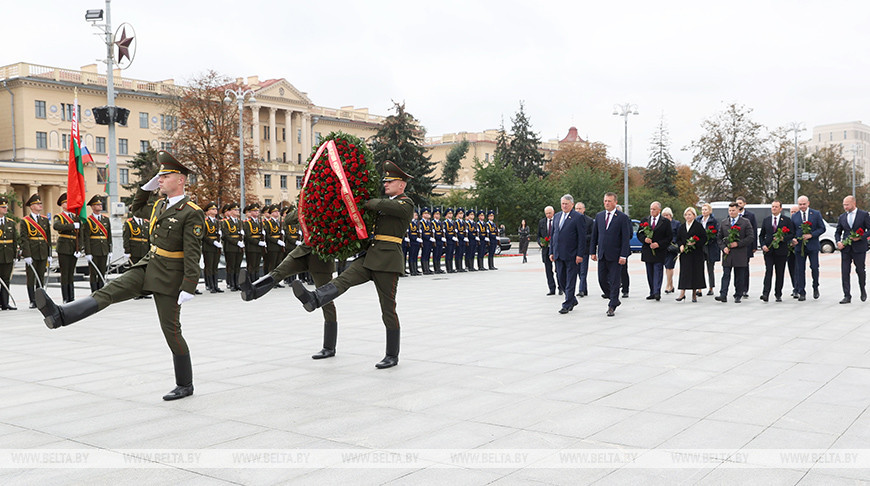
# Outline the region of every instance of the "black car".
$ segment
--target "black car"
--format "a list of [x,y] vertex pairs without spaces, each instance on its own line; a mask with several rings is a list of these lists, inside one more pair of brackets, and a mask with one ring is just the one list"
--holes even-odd
[[510,250],[512,244],[509,238],[503,236],[499,236],[498,239],[499,243],[496,249],[495,254],[500,254],[504,251]]

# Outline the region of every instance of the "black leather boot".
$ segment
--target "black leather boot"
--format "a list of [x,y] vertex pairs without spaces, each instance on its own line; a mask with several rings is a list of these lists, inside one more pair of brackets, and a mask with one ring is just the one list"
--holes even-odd
[[380,362],[375,365],[377,369],[382,369],[392,367],[397,365],[400,345],[400,329],[392,330],[386,329],[386,355]]
[[213,289],[214,289],[216,293],[221,293],[225,292],[219,287],[219,282],[218,277],[216,274],[212,276]]
[[74,283],[69,283],[71,284],[67,284],[68,290],[67,289],[69,301],[71,302],[75,300],[75,292]]
[[484,265],[484,256],[482,255],[478,255],[477,260],[477,266],[480,271],[486,271],[487,269]]
[[58,306],[54,303],[43,289],[36,289],[35,294],[37,307],[44,317],[44,321],[48,328],[53,329],[69,325],[96,313],[99,310],[97,301],[92,296],[88,296],[82,299],[76,300],[64,305]]
[[29,308],[34,309],[32,308],[37,308],[35,301],[34,294],[34,289],[29,287],[28,286],[27,290],[29,302]]
[[491,270],[497,270],[497,269],[494,265],[494,256],[493,254],[489,254],[488,257],[488,269]]
[[320,307],[330,302],[341,294],[333,283],[328,283],[318,288],[313,292],[308,291],[300,281],[293,281],[291,285],[293,289],[294,294],[303,305],[306,311],[311,312]]
[[65,284],[61,284],[62,302],[65,304],[73,300],[69,298],[68,292],[68,288]]
[[335,356],[336,343],[337,339],[337,322],[324,322],[323,349],[311,357],[314,359],[320,359],[329,358]]
[[246,272],[242,269],[242,282],[240,286],[242,300],[247,301],[258,299],[270,291],[275,285],[275,281],[271,274],[268,274],[252,283],[247,277]]
[[163,400],[167,401],[180,399],[192,395],[194,390],[192,382],[192,368],[189,354],[183,355],[177,355],[173,354],[173,361],[177,387],[167,394],[163,396]]
[[10,298],[9,294],[4,287],[0,286],[0,310],[17,310],[17,308],[9,304],[9,300]]

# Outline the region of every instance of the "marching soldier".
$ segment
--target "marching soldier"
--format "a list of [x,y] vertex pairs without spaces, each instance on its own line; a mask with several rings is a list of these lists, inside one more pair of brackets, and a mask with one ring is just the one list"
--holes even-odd
[[4,196],[0,196],[0,282],[0,310],[16,310],[16,307],[9,304],[10,297],[9,292],[11,281],[11,274],[14,266],[14,262],[18,249],[18,232],[17,227],[14,221],[7,217],[8,209],[8,199]]
[[[122,232],[124,256],[127,258],[131,266],[135,264],[140,260],[150,251],[149,234],[149,220],[137,216],[130,212],[130,217],[125,221]],[[133,298],[136,300],[145,299],[151,299],[151,296],[144,293]]]
[[62,299],[65,304],[74,300],[74,276],[80,248],[80,227],[79,216],[68,212],[67,201],[67,193],[63,193],[56,202],[63,210],[53,217],[53,229],[57,232],[58,236],[56,247],[59,262]]
[[442,274],[447,272],[441,270],[440,263],[444,250],[444,228],[441,219],[441,213],[439,208],[433,208],[433,222],[432,220],[434,238],[435,240],[433,248],[433,270],[435,274]]
[[494,265],[494,257],[497,247],[499,244],[499,229],[495,223],[495,213],[493,210],[489,210],[488,215],[487,228],[487,232],[489,236],[488,263],[488,269],[491,270],[498,270]]
[[456,229],[456,225],[453,221],[453,208],[448,208],[445,212],[445,219],[443,223],[443,234],[445,245],[445,264],[447,273],[450,274],[455,272],[453,264],[455,250],[458,239]]
[[34,289],[38,286],[42,288],[45,284],[46,267],[51,264],[51,229],[49,219],[40,214],[43,209],[43,204],[38,194],[33,194],[24,205],[30,208],[30,213],[23,218],[20,224],[20,245],[21,253],[27,267],[27,290],[30,303],[29,308],[36,308]]
[[[263,227],[266,244],[266,253],[264,263],[264,272],[269,273],[273,271],[279,262],[283,260],[283,256],[286,245],[284,241],[284,232],[282,228],[283,224],[279,219],[280,213],[280,208],[276,205],[266,207],[267,217],[264,221],[264,227]],[[279,288],[284,288],[280,283],[282,279],[279,279],[275,286]]]
[[246,219],[243,225],[245,246],[245,256],[247,273],[253,278],[259,278],[260,266],[266,243],[263,239],[263,230],[259,220],[260,211],[260,207],[259,203],[252,203],[245,208]]
[[[297,239],[298,245],[294,243],[293,248],[280,264],[268,274],[253,283],[244,276],[240,285],[242,292],[242,300],[248,301],[257,299],[269,292],[282,279],[306,272],[311,274],[316,286],[322,286],[328,284],[335,270],[335,260],[331,258],[325,262],[316,255],[309,246]],[[330,302],[322,306],[324,321],[323,346],[320,352],[312,355],[312,359],[321,359],[335,356],[337,336],[337,315],[334,303]],[[292,223],[286,226],[298,227],[298,213],[294,210],[289,213],[285,220]],[[294,278],[290,284],[298,283]]]
[[421,240],[419,223],[417,220],[417,212],[414,210],[412,219],[409,223],[407,234],[409,241],[409,256],[408,254],[410,276],[416,276],[420,275],[418,264],[418,259],[420,250],[420,246],[423,240]]
[[423,275],[429,275],[433,274],[430,265],[430,261],[433,248],[435,241],[433,229],[433,224],[430,218],[430,208],[424,207],[421,211],[421,219],[419,223],[420,237],[422,240],[421,244],[422,250],[421,260],[423,269]]
[[83,244],[86,258],[91,266],[89,270],[90,278],[90,287],[92,292],[104,287],[108,263],[112,256],[112,238],[110,220],[101,214],[103,207],[102,196],[96,195],[89,200],[88,204],[93,212],[86,220],[86,224],[83,229]]
[[226,277],[228,289],[232,291],[239,291],[239,276],[243,254],[245,249],[243,223],[239,218],[239,209],[240,207],[238,203],[229,203],[224,207],[226,216],[221,223],[221,234],[226,262]]
[[474,262],[477,251],[477,248],[480,243],[480,237],[479,228],[476,223],[475,218],[475,212],[473,209],[469,209],[466,215],[466,229],[469,241],[466,247],[465,260],[467,269],[472,272],[477,271],[474,267]]
[[[298,218],[292,206],[284,207],[283,214],[284,237],[285,245],[285,251],[290,254],[297,246],[301,246],[303,243],[301,237],[300,228],[298,224]],[[296,279],[299,274],[294,274],[285,278],[285,283],[289,285],[291,281]]]
[[[176,387],[162,399],[175,400],[192,395],[194,390],[189,348],[182,335],[179,317],[182,304],[193,298],[200,274],[199,262],[204,221],[203,211],[183,193],[190,171],[167,152],[161,150],[156,157],[161,166],[157,175],[139,189],[134,197],[130,211],[140,217],[150,216],[150,233],[151,249],[145,257],[116,279],[87,297],[59,306],[54,303],[42,288],[36,292],[38,305],[47,326],[52,329],[67,326],[94,314],[112,304],[131,299],[145,292],[152,292],[164,337],[173,354]],[[162,197],[158,199],[152,191],[159,188]]]
[[467,227],[464,217],[464,210],[461,206],[456,209],[455,227],[457,235],[455,255],[455,272],[466,272],[467,270],[463,268],[463,263],[466,251],[466,247],[469,242]]
[[205,210],[204,229],[202,241],[202,253],[204,264],[204,279],[206,284],[206,288],[212,293],[223,293],[218,284],[218,264],[220,259],[222,246],[221,243],[220,221],[216,218],[218,211],[216,203],[212,202],[206,205]]
[[366,201],[365,210],[377,212],[377,219],[374,225],[376,232],[369,248],[364,257],[358,258],[343,272],[336,278],[312,292],[307,291],[302,283],[297,280],[292,283],[294,294],[303,304],[304,308],[310,312],[329,303],[352,287],[370,281],[374,282],[378,295],[384,324],[386,328],[386,356],[374,366],[379,369],[397,366],[400,343],[400,325],[396,309],[396,293],[399,276],[402,272],[401,242],[412,216],[413,210],[413,201],[403,193],[410,176],[390,161],[385,161],[383,181],[386,197]]
[[477,229],[480,240],[478,244],[477,260],[478,266],[478,270],[485,271],[488,269],[484,266],[484,258],[489,248],[489,233],[485,218],[484,210],[480,210],[478,213]]

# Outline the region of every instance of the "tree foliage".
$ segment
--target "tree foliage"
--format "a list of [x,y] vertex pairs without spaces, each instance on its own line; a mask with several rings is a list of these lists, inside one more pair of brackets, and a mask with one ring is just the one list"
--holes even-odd
[[[801,182],[800,193],[810,199],[811,207],[819,210],[827,221],[834,221],[842,211],[842,199],[851,193],[851,164],[843,156],[841,147],[835,145],[822,148],[810,156],[807,165],[807,171],[815,176],[810,180]],[[861,182],[859,178],[857,183]]]
[[676,165],[670,153],[670,141],[668,131],[663,118],[662,118],[651,140],[650,153],[650,157],[644,179],[645,186],[664,195],[672,197],[677,196],[678,192],[676,185],[677,179],[677,172]]
[[129,179],[129,184],[123,184],[122,187],[130,192],[131,196],[123,197],[122,200],[128,207],[132,205],[133,197],[138,188],[147,182],[155,176],[159,169],[159,165],[157,161],[157,152],[153,148],[149,146],[147,151],[138,153],[128,164],[132,170],[134,176]]
[[464,139],[451,149],[446,156],[446,161],[442,173],[442,177],[441,179],[444,184],[453,185],[456,181],[459,169],[461,168],[461,162],[469,150],[470,144],[471,143]]
[[552,176],[559,177],[575,167],[585,167],[597,172],[603,172],[614,178],[619,177],[622,172],[621,162],[607,155],[607,145],[598,142],[567,144],[560,147],[551,160],[546,165],[545,170]]
[[500,159],[505,166],[511,168],[516,176],[525,182],[531,177],[542,177],[544,173],[543,169],[544,159],[543,154],[538,150],[541,142],[540,138],[531,128],[530,120],[524,112],[524,106],[521,101],[519,110],[512,119],[512,126],[510,140],[506,151],[503,147],[504,142],[503,137],[504,133],[503,128],[499,136],[501,140],[497,140],[497,146],[496,153],[500,155]]
[[375,160],[381,168],[384,161],[389,160],[397,164],[400,168],[413,177],[409,182],[406,192],[420,205],[427,205],[435,187],[435,179],[432,175],[435,169],[435,165],[426,154],[423,145],[425,130],[413,116],[405,110],[405,103],[394,103],[395,114],[387,117],[375,136],[372,146]]

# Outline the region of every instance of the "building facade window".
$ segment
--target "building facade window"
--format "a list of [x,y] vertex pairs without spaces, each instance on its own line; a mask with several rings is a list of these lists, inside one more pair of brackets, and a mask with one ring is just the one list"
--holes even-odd
[[170,151],[172,151],[173,147],[173,146],[172,142],[161,142],[160,144],[161,150]]
[[302,163],[301,154],[302,153],[298,154],[297,155],[297,164],[301,164]]
[[129,169],[124,168],[120,168],[122,169],[119,169],[119,180],[120,184],[124,185],[129,184]]
[[297,143],[301,143],[302,141],[302,131],[301,129],[297,129]]
[[68,148],[70,144],[70,139],[71,135],[69,134],[62,134],[61,137],[61,149]]
[[104,137],[96,137],[95,140],[95,152],[98,153],[106,153],[106,138]]
[[146,140],[140,140],[140,147],[139,151],[142,152],[147,152],[150,146],[150,143]]
[[47,149],[47,132],[42,132],[36,131],[36,149]]
[[39,119],[46,119],[46,102],[39,100],[35,100],[35,117]]
[[285,175],[281,175],[280,178],[280,188],[283,189],[287,189],[287,176]]
[[315,145],[319,145],[321,142],[321,133],[319,132],[315,132]]
[[267,206],[272,204],[272,199],[270,198],[266,198],[264,204]]
[[271,161],[271,155],[270,151],[267,151],[266,155],[266,159],[267,161]]
[[118,153],[121,155],[128,155],[128,139],[123,138],[119,138],[121,139],[118,139]]
[[[70,104],[66,104],[62,103],[61,106],[61,117],[63,121],[72,121],[73,115],[74,105]],[[80,124],[81,120],[81,108],[79,104],[78,107],[77,116],[77,120]]]
[[145,128],[145,129],[149,128],[149,114],[146,112],[140,112],[139,115],[139,124],[140,128]]
[[108,168],[106,167],[98,167],[97,170],[97,183],[100,184],[106,184],[108,181]]
[[264,174],[263,185],[264,183],[264,188],[268,188],[267,189],[271,188],[271,175],[269,174]]
[[296,189],[302,189],[303,181],[303,177],[301,176],[296,176]]
[[281,139],[282,141],[286,141],[286,128],[282,128],[281,131]]
[[264,126],[264,138],[265,140],[269,140],[270,138],[270,127],[268,126]]
[[170,131],[174,131],[177,127],[177,117],[174,116],[161,114],[160,122],[162,130]]

